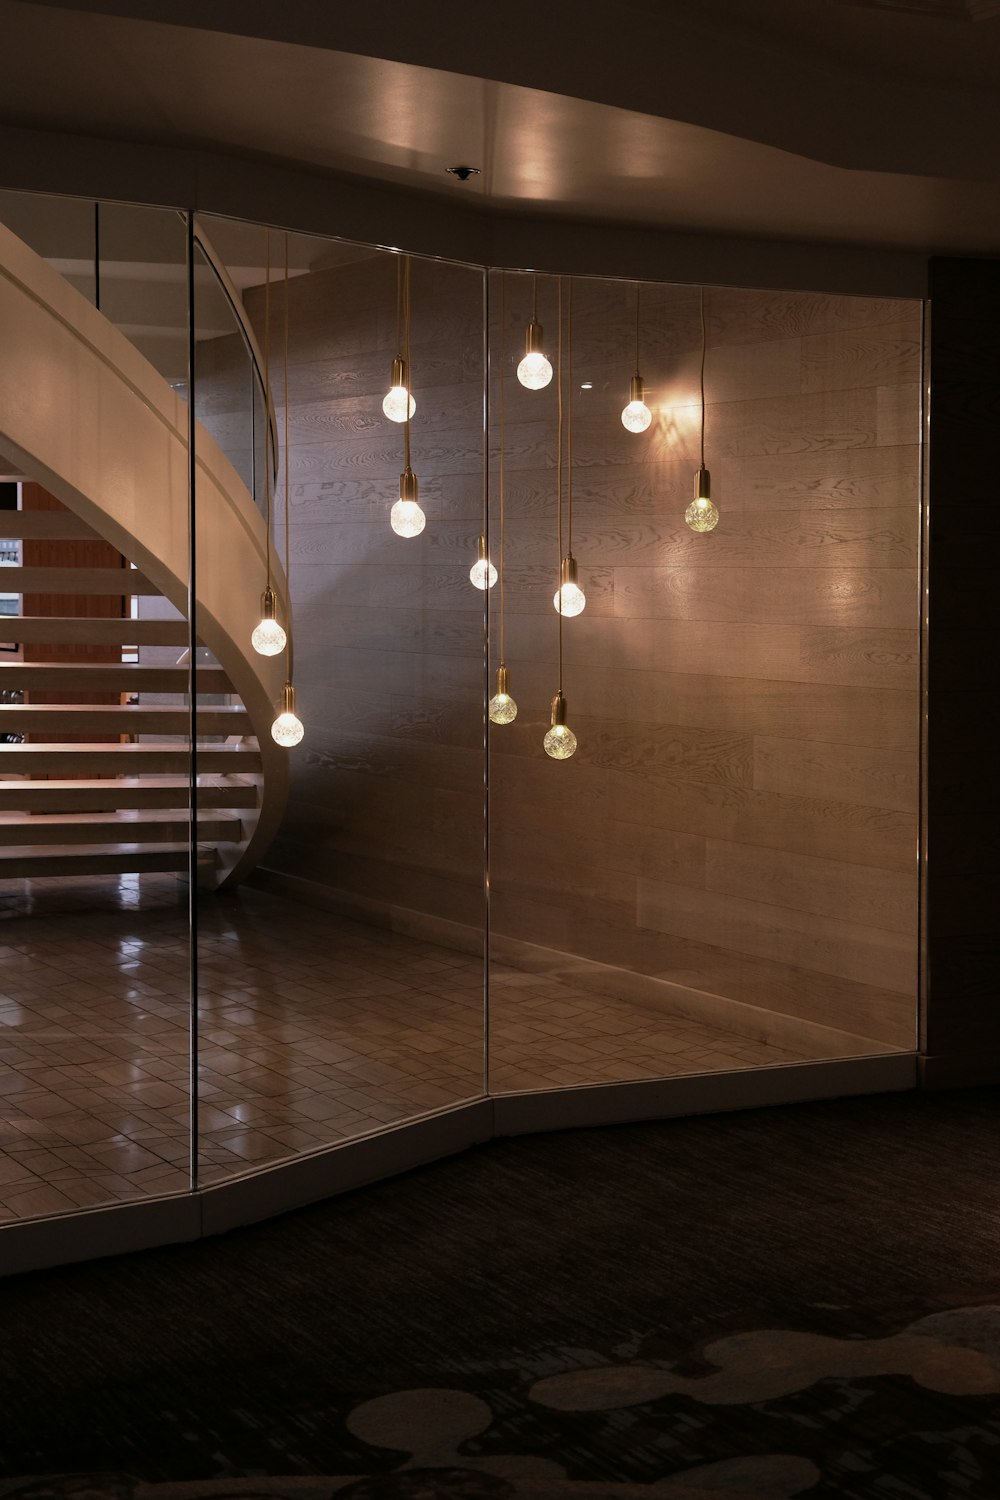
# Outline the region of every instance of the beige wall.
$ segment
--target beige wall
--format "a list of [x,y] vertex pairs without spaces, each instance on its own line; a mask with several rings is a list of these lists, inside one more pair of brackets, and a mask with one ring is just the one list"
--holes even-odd
[[[656,419],[645,436],[627,434],[618,419],[634,364],[632,287],[577,282],[574,325],[574,547],[590,602],[582,616],[564,622],[565,690],[580,747],[572,762],[554,766],[540,753],[548,696],[556,690],[556,619],[551,602],[556,555],[551,410],[537,418],[544,399],[508,385],[508,660],[520,713],[512,728],[493,732],[493,920],[497,931],[900,1045],[912,1045],[916,985],[918,657],[917,605],[919,307],[897,302],[716,290],[708,292],[707,459],[722,520],[712,535],[694,536],[682,522],[698,456],[698,293],[690,288],[647,288],[642,305],[642,366]],[[508,278],[508,303],[527,296],[520,278]],[[555,343],[554,295],[548,292],[550,345]]]
[[[723,520],[711,536],[693,536],[682,523],[697,457],[698,300],[695,289],[646,288],[641,363],[657,418],[646,436],[626,435],[618,418],[632,370],[633,289],[628,284],[576,282],[574,333],[574,547],[590,602],[582,617],[565,622],[565,687],[580,748],[573,762],[553,764],[540,749],[555,678],[555,388],[527,394],[513,380],[531,295],[526,278],[507,278],[507,658],[520,711],[514,726],[491,730],[492,919],[494,931],[898,1045],[912,1044],[915,1008],[918,687],[917,624],[919,306],[909,302],[715,290],[708,293],[708,462]],[[466,268],[414,263],[413,459],[429,524],[419,540],[397,539],[387,525],[402,463],[402,434],[379,409],[395,347],[394,261],[375,257],[291,283],[292,590],[296,605],[296,680],[308,737],[294,759],[293,803],[270,864],[358,896],[478,926],[482,912],[482,598],[467,581],[482,509],[481,277]],[[554,282],[542,284],[543,322],[555,349]],[[491,295],[495,368],[499,287],[494,277]],[[260,329],[260,293],[247,300]]]

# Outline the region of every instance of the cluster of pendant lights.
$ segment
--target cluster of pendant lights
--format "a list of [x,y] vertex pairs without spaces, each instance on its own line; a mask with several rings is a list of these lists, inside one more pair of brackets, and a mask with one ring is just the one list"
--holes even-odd
[[[551,723],[542,743],[547,754],[558,761],[573,756],[578,739],[568,725],[566,700],[562,690],[562,620],[579,615],[587,605],[572,547],[572,280],[569,284],[567,311],[568,420],[566,424],[567,486],[567,549],[563,553],[563,336],[564,304],[563,281],[559,278],[557,385],[558,428],[557,471],[557,540],[559,560],[558,585],[552,600],[558,619],[558,689],[551,702]],[[397,256],[397,354],[392,363],[391,384],[382,404],[384,416],[404,427],[404,467],[399,479],[399,495],[390,512],[390,527],[403,538],[417,537],[425,528],[426,517],[419,503],[419,484],[411,465],[410,423],[417,409],[410,385],[411,270],[409,256]],[[490,558],[485,535],[479,536],[478,555],[470,571],[470,581],[477,589],[488,590],[500,582],[499,649],[496,690],[489,704],[489,719],[498,726],[512,723],[518,714],[505,661],[505,602],[503,558],[505,523],[505,312],[504,303],[505,281],[502,277],[499,403],[499,571]],[[250,637],[255,651],[268,657],[288,650],[286,681],[271,732],[277,744],[290,748],[301,742],[305,729],[297,715],[292,674],[292,640],[276,618],[276,595],[271,582],[271,472],[265,461],[267,545],[267,578],[261,605],[261,619]],[[695,497],[685,511],[685,522],[695,532],[710,532],[718,524],[719,512],[711,498],[710,475],[705,465],[705,370],[706,336],[704,287],[701,291],[700,460],[695,477]],[[544,352],[544,331],[537,317],[537,277],[533,278],[532,316],[527,326],[524,355],[517,367],[517,379],[527,390],[540,391],[552,382],[554,368]],[[639,365],[640,335],[640,291],[637,283],[635,306],[635,370],[621,419],[626,430],[637,435],[647,431],[652,422]],[[288,331],[288,235],[284,247],[284,476],[286,579],[289,566]],[[266,237],[265,328],[264,370],[270,370],[270,234]]]
[[[552,759],[563,760],[572,757],[579,743],[567,723],[566,701],[562,689],[562,619],[578,616],[587,604],[572,549],[572,279],[569,283],[567,318],[568,337],[567,508],[567,551],[563,554],[563,279],[559,277],[557,396],[558,415],[557,482],[558,585],[552,601],[558,618],[558,690],[552,700],[550,725],[542,745]],[[399,496],[390,513],[391,529],[403,538],[422,533],[427,520],[418,502],[418,482],[410,463],[410,421],[416,409],[409,382],[411,301],[410,258],[401,254],[397,259],[397,354],[392,363],[391,386],[383,401],[384,416],[404,426],[404,469],[400,477]],[[518,708],[509,690],[510,678],[505,659],[504,533],[505,529],[505,276],[501,276],[500,308],[499,453],[499,571],[489,557],[486,535],[479,536],[477,558],[469,572],[470,581],[477,589],[488,590],[500,582],[499,655],[495,693],[488,705],[489,720],[500,727],[514,722]],[[700,457],[694,483],[694,498],[683,513],[686,524],[697,533],[711,532],[719,522],[719,512],[711,497],[711,478],[705,463],[705,362],[707,345],[704,286],[699,293],[701,344],[700,379]],[[517,367],[518,382],[529,391],[542,390],[551,383],[554,369],[544,350],[544,330],[538,320],[537,279],[534,275],[531,317],[526,329],[525,352]],[[635,284],[635,372],[630,381],[629,399],[620,416],[627,432],[642,435],[653,423],[640,370],[640,286]]]
[[[261,602],[261,619],[252,632],[251,643],[257,654],[274,657],[287,649],[286,678],[276,715],[271,727],[272,738],[282,747],[291,748],[299,744],[304,736],[304,727],[296,712],[295,690],[293,684],[293,649],[290,625],[287,633],[276,618],[276,595],[271,582],[271,545],[272,523],[271,464],[268,441],[269,425],[265,423],[266,579]],[[290,599],[290,549],[289,545],[290,517],[288,418],[288,323],[289,311],[288,232],[284,236],[284,330],[283,353],[284,387],[284,497],[286,585]],[[270,232],[265,232],[264,378],[269,392],[270,348]]]

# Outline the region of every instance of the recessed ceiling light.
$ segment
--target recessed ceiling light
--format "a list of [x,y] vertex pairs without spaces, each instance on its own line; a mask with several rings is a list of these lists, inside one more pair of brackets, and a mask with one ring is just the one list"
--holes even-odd
[[589,390],[593,388],[592,382],[586,382],[582,383],[580,389],[583,390]]
[[474,175],[480,175],[480,169],[472,166],[464,165],[458,165],[445,169],[448,173],[457,177],[460,181],[464,182]]

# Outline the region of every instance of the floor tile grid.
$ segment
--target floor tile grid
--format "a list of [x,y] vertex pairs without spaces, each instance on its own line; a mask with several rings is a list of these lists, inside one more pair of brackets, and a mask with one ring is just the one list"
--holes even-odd
[[[202,905],[199,936],[201,1181],[211,1181],[479,1095],[482,1087],[482,960],[284,902],[243,891],[238,904]],[[189,958],[186,913],[175,877],[110,880],[103,907],[69,880],[0,902],[4,991],[0,991],[0,1218],[24,1217],[187,1188],[187,1070]],[[512,969],[492,970],[491,1087],[498,1092],[671,1075],[796,1060],[796,1053]]]

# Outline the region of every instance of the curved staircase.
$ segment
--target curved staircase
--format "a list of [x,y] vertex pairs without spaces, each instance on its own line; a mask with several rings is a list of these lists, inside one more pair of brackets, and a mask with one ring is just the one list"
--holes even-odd
[[[44,508],[0,511],[0,531],[25,549],[22,565],[2,568],[0,587],[44,608],[7,618],[5,628],[26,659],[0,661],[0,878],[189,870],[191,747],[189,698],[187,410],[184,401],[112,325],[25,244],[0,227],[0,452],[47,491]],[[200,884],[215,886],[240,880],[257,863],[277,830],[287,795],[287,753],[268,733],[284,677],[284,658],[259,658],[249,646],[264,574],[266,527],[252,497],[208,431],[199,426],[196,440],[197,590],[194,603],[199,659],[196,669],[197,869]],[[83,566],[73,556],[102,541],[119,566]],[[165,618],[131,618],[130,599],[166,599]],[[281,569],[273,579],[283,616],[287,607]],[[31,549],[40,546],[48,564],[32,565]],[[84,601],[79,609],[59,609],[71,599]]]

